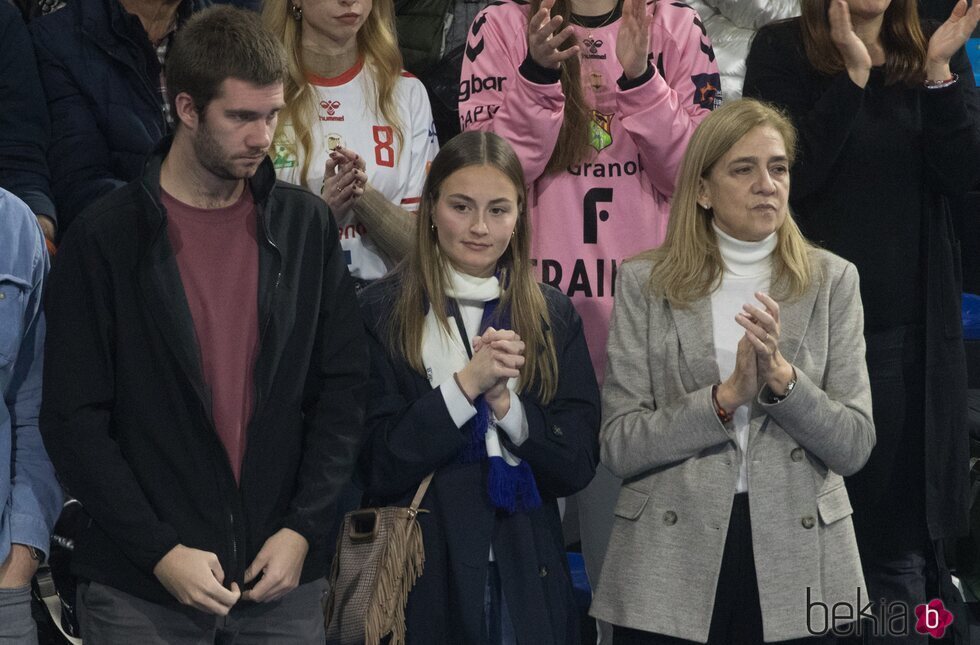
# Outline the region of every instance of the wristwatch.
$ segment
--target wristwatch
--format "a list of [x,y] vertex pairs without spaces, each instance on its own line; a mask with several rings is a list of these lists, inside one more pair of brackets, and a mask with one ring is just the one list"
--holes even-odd
[[772,392],[769,398],[769,403],[772,404],[778,403],[787,398],[795,387],[797,380],[794,369],[794,375],[792,379],[788,382],[784,394],[778,395]]

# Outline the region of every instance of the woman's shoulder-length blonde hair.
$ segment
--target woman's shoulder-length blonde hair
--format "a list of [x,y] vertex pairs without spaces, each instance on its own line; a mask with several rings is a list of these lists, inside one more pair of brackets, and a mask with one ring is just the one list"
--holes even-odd
[[509,312],[512,329],[518,333],[525,344],[525,362],[519,387],[521,392],[532,391],[546,404],[556,393],[558,375],[556,350],[550,329],[551,322],[545,298],[533,277],[530,259],[531,228],[522,165],[511,147],[501,136],[481,131],[469,131],[456,136],[441,149],[433,161],[425,182],[417,216],[415,242],[404,261],[396,268],[394,277],[401,282],[395,299],[388,337],[390,347],[420,373],[425,373],[422,357],[422,338],[427,306],[431,308],[444,330],[451,334],[447,313],[448,298],[446,294],[448,259],[440,250],[433,217],[444,180],[465,167],[484,166],[498,170],[509,179],[516,192],[518,214],[513,236],[497,265],[497,275],[501,285],[500,303],[496,312]]
[[[909,86],[916,85],[924,81],[927,46],[927,40],[922,30],[917,9],[918,0],[892,0],[884,14],[881,29],[881,40],[886,54],[885,67],[885,84],[902,83]],[[801,0],[801,17],[800,22],[805,53],[811,66],[823,75],[835,75],[845,70],[843,59],[831,38],[828,12],[831,0]]]
[[[262,12],[263,23],[283,44],[287,54],[288,72],[284,85],[285,106],[281,112],[275,138],[280,138],[286,125],[292,126],[300,162],[300,184],[306,185],[309,174],[315,124],[319,123],[316,89],[308,82],[302,55],[301,39],[303,20],[296,20],[292,0],[265,0]],[[400,150],[404,148],[403,123],[398,111],[395,88],[402,71],[403,62],[396,38],[393,0],[374,0],[372,8],[356,37],[357,48],[369,70],[373,93],[368,102],[373,103],[375,114],[391,124]]]
[[[772,106],[752,99],[742,99],[725,104],[711,113],[698,127],[690,140],[681,165],[676,190],[673,196],[665,243],[636,257],[653,261],[649,284],[652,294],[665,298],[674,306],[683,307],[709,295],[720,286],[724,268],[716,236],[710,224],[714,214],[697,203],[701,181],[709,175],[717,162],[744,136],[757,127],[771,127],[782,136],[790,166],[796,157],[796,132],[788,117]],[[812,276],[810,252],[813,247],[802,235],[790,212],[777,232],[777,245],[773,255],[772,293],[778,298],[789,299],[802,295],[809,287]]]

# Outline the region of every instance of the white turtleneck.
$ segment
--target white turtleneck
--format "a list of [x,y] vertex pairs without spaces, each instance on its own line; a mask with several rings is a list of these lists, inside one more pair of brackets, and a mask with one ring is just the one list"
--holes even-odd
[[[776,232],[761,241],[751,242],[739,240],[723,232],[712,222],[725,268],[720,287],[711,294],[711,305],[715,353],[720,375],[724,381],[735,369],[737,346],[745,331],[735,320],[735,315],[741,311],[744,304],[760,305],[754,294],[758,291],[767,292],[770,287],[772,254],[776,247],[777,237]],[[749,423],[749,404],[741,406],[735,411],[733,421],[742,456],[735,492],[748,492],[747,462],[746,457]]]

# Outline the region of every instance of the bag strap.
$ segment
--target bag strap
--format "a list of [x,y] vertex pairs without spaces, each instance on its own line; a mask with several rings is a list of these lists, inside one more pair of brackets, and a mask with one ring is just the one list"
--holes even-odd
[[420,504],[429,486],[434,475],[434,471],[428,474],[422,481],[411,503],[410,507],[413,512],[417,512]]

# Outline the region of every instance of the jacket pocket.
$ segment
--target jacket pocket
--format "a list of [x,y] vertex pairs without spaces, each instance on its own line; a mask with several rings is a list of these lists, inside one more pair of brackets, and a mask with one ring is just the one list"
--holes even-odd
[[852,514],[853,512],[845,486],[842,485],[827,492],[823,493],[817,497],[817,504],[820,517],[823,523],[829,525]]
[[641,514],[647,504],[649,497],[649,493],[644,492],[623,486],[625,487],[621,487],[614,514],[619,517],[630,520],[636,520]]
[[8,274],[0,274],[0,366],[9,364],[15,359],[20,345],[23,332],[26,293],[30,286],[27,282],[16,276]]

